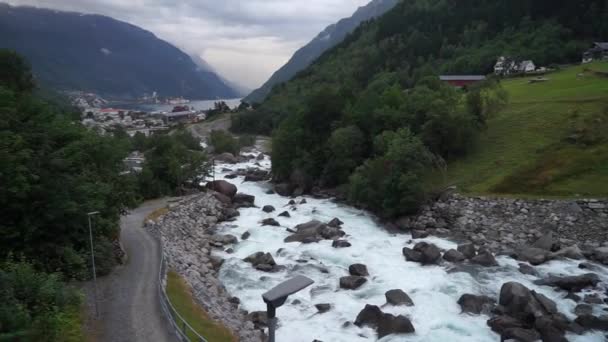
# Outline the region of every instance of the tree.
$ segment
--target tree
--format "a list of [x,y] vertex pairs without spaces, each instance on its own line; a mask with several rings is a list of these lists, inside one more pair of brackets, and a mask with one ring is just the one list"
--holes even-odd
[[362,204],[386,217],[392,217],[404,214],[414,213],[425,198],[425,193],[422,181],[423,174],[432,164],[433,157],[420,140],[407,129],[401,129],[393,133],[386,132],[376,141],[387,146],[377,147],[382,154],[367,161],[357,169],[350,179],[349,197],[352,201]]

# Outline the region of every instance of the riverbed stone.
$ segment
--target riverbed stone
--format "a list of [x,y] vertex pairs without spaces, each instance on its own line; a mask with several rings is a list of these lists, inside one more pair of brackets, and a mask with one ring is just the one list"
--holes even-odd
[[489,314],[492,310],[496,304],[496,300],[490,297],[482,295],[464,294],[459,298],[458,303],[461,308],[463,313],[480,314]]
[[325,303],[321,303],[323,304],[316,304],[315,307],[319,313],[325,313],[331,310],[331,304]]
[[262,212],[263,211],[267,213],[270,213],[275,211],[277,209],[271,205],[266,205],[262,208]]
[[593,308],[591,305],[587,304],[580,304],[575,307],[574,312],[577,316],[588,315],[592,315],[593,313]]
[[280,226],[280,223],[273,218],[267,218],[263,220],[262,220],[261,224],[263,225],[261,226]]
[[535,281],[534,283],[538,285],[544,285],[556,287],[570,292],[577,292],[585,288],[594,288],[600,281],[599,277],[594,273],[586,273],[586,274],[575,276],[566,276],[562,277],[556,276],[550,276],[546,278]]
[[492,254],[489,251],[485,251],[481,253],[470,259],[472,263],[487,267],[498,266],[498,263]]
[[403,290],[399,289],[394,289],[386,292],[385,295],[387,303],[393,305],[399,305],[412,306],[415,304],[414,303],[410,297]]
[[359,264],[353,264],[349,266],[349,274],[353,276],[363,276],[361,277],[369,276],[369,273],[366,265],[358,263]]
[[346,248],[351,247],[351,244],[346,240],[334,240],[332,243],[332,247],[337,248]]
[[519,263],[519,271],[523,274],[529,275],[538,276],[538,273],[534,267],[524,263]]
[[213,190],[230,198],[232,198],[236,195],[237,191],[237,187],[235,185],[224,180],[217,180],[206,183],[206,188]]
[[282,217],[290,218],[291,216],[289,212],[288,211],[284,211],[277,216]]
[[335,218],[330,221],[329,221],[327,225],[331,227],[339,227],[344,224],[343,223],[340,219],[336,218]]
[[365,277],[357,276],[344,276],[346,277],[341,277],[339,281],[340,288],[352,290],[357,289],[367,282],[367,280]]
[[465,260],[465,256],[460,252],[454,249],[449,249],[451,250],[446,251],[443,256],[443,259],[447,261],[456,263],[461,262]]
[[420,242],[415,245],[413,250],[420,253],[420,258],[419,262],[424,265],[437,264],[441,257],[441,253],[438,247],[433,244],[425,242]]
[[461,252],[466,259],[472,259],[476,254],[476,250],[474,244],[470,243],[465,243],[457,246],[457,251]]

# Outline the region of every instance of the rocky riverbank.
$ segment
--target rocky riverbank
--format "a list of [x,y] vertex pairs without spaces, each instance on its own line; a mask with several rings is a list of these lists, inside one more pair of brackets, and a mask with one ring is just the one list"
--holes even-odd
[[604,264],[608,264],[608,201],[594,200],[528,200],[501,198],[467,197],[456,194],[451,194],[430,205],[424,206],[419,215],[400,219],[390,226],[411,233],[415,237],[424,237],[429,235],[448,237],[457,241],[469,241],[482,248],[498,253],[513,255],[524,246],[532,246],[542,237],[553,252],[566,248],[580,249],[580,254]]
[[255,329],[252,323],[247,320],[247,313],[238,309],[238,299],[231,297],[217,278],[217,272],[224,260],[211,255],[211,249],[216,248],[221,248],[236,242],[236,237],[227,235],[223,236],[214,234],[216,224],[239,214],[228,205],[221,202],[211,193],[203,193],[190,196],[170,205],[168,213],[161,218],[158,222],[148,221],[144,227],[160,237],[168,267],[183,276],[191,287],[195,297],[204,308],[211,318],[222,323],[234,333],[242,342],[258,342],[263,340],[261,332]]

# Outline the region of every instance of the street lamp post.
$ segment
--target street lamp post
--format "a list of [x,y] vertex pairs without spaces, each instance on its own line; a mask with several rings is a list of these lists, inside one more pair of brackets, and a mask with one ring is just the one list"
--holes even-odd
[[91,217],[100,213],[96,211],[87,213],[88,221],[89,232],[90,248],[91,254],[92,270],[94,285],[94,297],[96,317],[99,318],[98,299],[96,276],[95,260],[94,253],[93,237],[92,230]]
[[277,319],[276,316],[276,309],[284,304],[288,296],[300,291],[305,288],[314,283],[314,281],[304,276],[301,275],[284,282],[275,287],[262,295],[264,301],[267,305],[267,313],[269,332],[268,342],[275,342],[275,335]]

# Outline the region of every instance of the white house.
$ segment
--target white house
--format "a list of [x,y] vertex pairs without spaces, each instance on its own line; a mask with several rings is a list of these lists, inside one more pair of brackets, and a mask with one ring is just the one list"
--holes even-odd
[[501,76],[506,76],[514,74],[528,73],[536,71],[536,66],[532,60],[527,60],[519,62],[514,60],[509,57],[502,56],[498,58],[498,59],[494,67],[494,74]]

